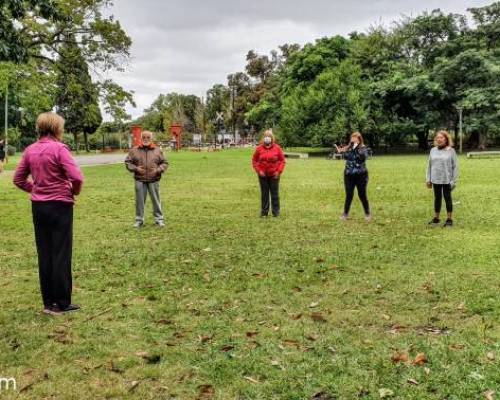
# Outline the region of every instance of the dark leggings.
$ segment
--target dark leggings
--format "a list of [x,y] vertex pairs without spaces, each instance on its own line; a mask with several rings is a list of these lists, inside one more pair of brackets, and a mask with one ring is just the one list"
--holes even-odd
[[52,306],[55,302],[60,308],[65,308],[71,303],[72,289],[72,276],[71,269],[72,259],[73,215],[73,205],[68,203],[53,201],[46,202],[32,202],[33,219],[38,257],[40,283],[44,307]]
[[370,210],[369,203],[367,196],[368,173],[363,173],[361,174],[344,175],[344,180],[346,196],[345,202],[344,213],[349,215],[350,208],[353,200],[354,194],[355,189],[357,188],[358,195],[363,206],[365,214],[368,215],[370,214]]
[[280,212],[279,185],[280,179],[271,177],[263,177],[259,176],[259,180],[261,191],[261,214],[266,216],[269,212],[270,204],[270,198],[271,200],[272,210],[273,216],[278,216]]
[[440,214],[442,206],[442,198],[444,197],[446,205],[447,212],[452,214],[453,210],[453,205],[451,191],[452,193],[451,184],[433,184],[434,194],[435,199],[434,204],[435,212]]

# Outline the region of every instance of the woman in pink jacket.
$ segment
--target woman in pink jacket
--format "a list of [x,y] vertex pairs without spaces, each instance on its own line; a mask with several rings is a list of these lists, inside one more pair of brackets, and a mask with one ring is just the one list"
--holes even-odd
[[54,315],[76,310],[80,308],[71,303],[72,287],[72,275],[71,270],[72,256],[73,215],[74,196],[80,193],[83,181],[83,177],[70,152],[69,148],[61,142],[64,128],[64,119],[56,114],[50,112],[39,115],[36,124],[39,137],[38,141],[26,148],[22,159],[16,170],[14,178],[14,184],[21,189],[31,194],[33,219],[38,257],[40,283],[44,308],[44,313]]

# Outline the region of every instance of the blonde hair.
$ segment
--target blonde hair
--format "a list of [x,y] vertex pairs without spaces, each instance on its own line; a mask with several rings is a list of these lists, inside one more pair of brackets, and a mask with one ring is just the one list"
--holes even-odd
[[358,139],[360,146],[364,146],[364,141],[363,137],[360,132],[355,132],[351,134],[351,138],[354,137],[356,137]]
[[264,142],[264,138],[267,137],[271,137],[272,141],[272,143],[275,143],[275,138],[273,133],[272,130],[268,129],[264,132],[264,133],[260,141],[260,144],[263,144]]
[[441,135],[445,137],[447,142],[446,145],[448,147],[453,147],[453,140],[450,134],[445,130],[442,130],[437,132],[434,138],[434,144],[437,148],[437,138],[440,134]]
[[53,112],[46,112],[39,115],[36,121],[36,128],[38,133],[40,137],[50,136],[59,137],[63,135],[65,121],[62,117],[57,114]]

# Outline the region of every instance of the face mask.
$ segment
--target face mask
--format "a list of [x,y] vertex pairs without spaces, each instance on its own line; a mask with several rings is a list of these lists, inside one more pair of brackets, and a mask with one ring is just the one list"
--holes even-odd
[[268,137],[265,137],[264,140],[264,144],[269,145],[272,143],[272,138]]

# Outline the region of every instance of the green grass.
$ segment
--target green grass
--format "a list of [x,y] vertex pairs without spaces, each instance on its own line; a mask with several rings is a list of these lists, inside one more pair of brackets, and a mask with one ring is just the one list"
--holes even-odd
[[[59,318],[42,316],[28,196],[13,188],[7,175],[0,176],[0,305],[0,377],[15,377],[22,392],[0,392],[0,399],[170,399],[380,399],[379,389],[390,389],[397,399],[483,399],[483,392],[500,388],[499,268],[500,160],[461,160],[461,181],[455,193],[456,227],[452,230],[428,229],[426,223],[432,214],[432,195],[424,186],[425,156],[374,157],[370,162],[370,196],[375,220],[369,226],[364,222],[359,201],[355,200],[352,221],[339,222],[343,199],[342,162],[317,159],[289,161],[282,182],[282,219],[259,219],[258,183],[250,167],[251,152],[236,150],[210,154],[186,153],[170,154],[171,167],[161,187],[168,227],[161,231],[150,225],[137,232],[131,228],[134,218],[133,181],[122,166],[84,168],[87,183],[75,209],[74,300],[83,306],[82,312]],[[428,360],[424,367],[390,361],[395,352],[408,352],[411,359],[424,352]],[[147,360],[139,352],[148,352]]]

